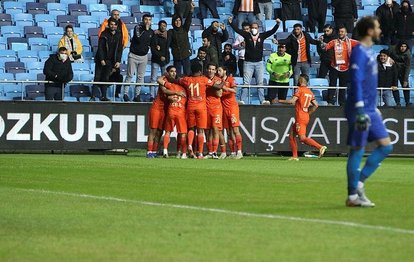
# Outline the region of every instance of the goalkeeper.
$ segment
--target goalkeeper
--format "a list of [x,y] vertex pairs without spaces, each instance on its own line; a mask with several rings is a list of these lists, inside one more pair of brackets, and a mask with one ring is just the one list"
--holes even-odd
[[[376,205],[368,199],[365,194],[364,185],[366,181],[375,171],[392,150],[391,141],[382,120],[382,116],[376,107],[377,101],[377,94],[378,72],[375,52],[371,48],[375,40],[378,40],[381,33],[378,20],[373,17],[363,17],[356,25],[357,34],[361,37],[360,43],[352,51],[350,59],[351,69],[350,68],[351,86],[348,91],[348,96],[346,104],[346,116],[348,120],[348,144],[350,148],[347,165],[348,189],[348,197],[346,200],[346,206],[351,207],[357,206],[362,207],[372,207]],[[377,146],[373,152],[368,157],[364,166],[361,171],[360,166],[364,153],[364,149],[368,142],[375,142]]]

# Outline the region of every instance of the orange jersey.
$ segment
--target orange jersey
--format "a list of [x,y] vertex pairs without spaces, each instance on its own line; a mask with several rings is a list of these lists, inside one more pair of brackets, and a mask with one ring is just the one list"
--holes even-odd
[[209,80],[207,77],[203,76],[189,76],[182,78],[181,78],[178,83],[186,89],[187,97],[187,107],[190,109],[205,109],[206,107],[206,91],[209,84]]
[[326,44],[326,50],[333,49],[334,49],[334,59],[331,60],[331,66],[339,71],[347,71],[349,68],[350,55],[352,50],[355,46],[359,44],[359,42],[353,39],[350,39],[346,38],[345,40],[341,40],[337,39],[333,40]]
[[[186,97],[183,97],[175,95],[172,97],[174,97],[178,100],[174,102],[170,100],[169,102],[168,113],[169,114],[173,114],[181,112],[185,113],[186,101],[187,101]],[[168,89],[172,91],[179,92],[185,92],[185,89],[181,86],[177,84],[171,84]]]
[[207,109],[209,110],[215,108],[220,108],[221,106],[221,98],[220,100],[221,94],[221,90],[217,90],[211,87],[218,81],[219,82],[221,82],[221,78],[216,76],[215,76],[211,79],[209,79],[208,86],[206,93],[207,97],[206,98]]
[[167,105],[168,105],[168,101],[165,95],[161,90],[161,88],[158,88],[158,91],[156,96],[153,102],[152,107],[153,108],[159,110],[164,110]]
[[[238,107],[238,105],[236,97],[236,93],[230,92],[227,91],[226,93],[224,90],[221,99],[221,100],[223,107],[227,109],[233,107]],[[225,81],[224,79],[224,86],[227,88],[234,88],[237,86],[233,77],[229,76]]]
[[307,123],[309,120],[309,113],[308,113],[311,102],[315,100],[314,94],[312,92],[308,87],[298,87],[295,94],[294,94],[298,99],[295,104],[296,122]]

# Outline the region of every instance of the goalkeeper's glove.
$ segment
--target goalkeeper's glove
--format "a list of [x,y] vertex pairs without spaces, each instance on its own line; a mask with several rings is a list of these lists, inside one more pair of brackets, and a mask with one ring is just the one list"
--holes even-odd
[[366,131],[368,130],[371,123],[370,117],[364,112],[363,107],[357,107],[356,109],[357,111],[355,127],[358,131]]

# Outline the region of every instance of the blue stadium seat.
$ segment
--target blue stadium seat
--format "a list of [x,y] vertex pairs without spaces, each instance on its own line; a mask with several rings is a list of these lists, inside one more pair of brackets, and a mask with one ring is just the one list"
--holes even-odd
[[[265,31],[267,31],[272,30],[276,23],[276,21],[274,20],[266,20],[264,21],[265,25]],[[283,28],[282,24],[280,24],[278,30],[277,28],[277,32],[283,32]]]
[[88,10],[86,5],[84,4],[69,4],[68,7],[68,11],[70,15],[75,16],[84,15],[88,15]]
[[381,3],[377,0],[361,0],[361,4],[363,7],[368,6],[379,6],[380,4]]
[[4,50],[8,49],[7,38],[5,37],[0,37],[0,50]]
[[36,81],[37,79],[36,80],[36,75],[28,73],[16,73],[15,76],[15,80],[22,81]]
[[25,63],[30,62],[35,62],[39,61],[39,59],[37,51],[31,50],[21,50],[17,51],[17,52],[19,60],[20,61]]
[[78,3],[78,0],[60,0],[60,3],[68,5],[69,4],[74,4]]
[[64,33],[64,29],[61,27],[46,27],[48,28],[44,28],[44,32],[45,36],[53,35],[62,37]]
[[104,15],[107,16],[109,15],[108,8],[105,4],[101,4],[91,3],[93,4],[89,4],[89,11],[91,15],[100,16]]
[[1,32],[2,36],[7,37],[23,37],[23,28],[16,26],[2,26],[1,28]]
[[4,62],[11,61],[17,61],[17,59],[16,52],[12,50],[2,50],[0,53],[0,61]]
[[140,1],[132,0],[122,0],[122,4],[128,6],[130,6],[132,9],[132,6],[137,6],[139,8],[140,5]]
[[42,14],[46,14],[47,12],[47,5],[45,3],[27,2],[26,5],[27,13],[29,13],[33,15]]
[[44,63],[49,57],[51,53],[52,55],[52,51],[48,50],[46,51],[38,51],[38,56],[40,61],[38,62],[42,62]]
[[47,3],[47,9],[49,14],[57,16],[58,15],[66,15],[68,12],[68,5],[64,3]]
[[26,7],[23,2],[7,1],[2,3],[6,14],[10,14],[23,13],[26,11]]
[[15,80],[14,78],[14,74],[12,73],[0,73],[0,80],[2,81],[6,81]]
[[80,39],[83,49],[84,52],[91,52],[92,50],[92,48],[87,39]]
[[77,26],[78,24],[77,17],[72,15],[58,15],[57,18],[57,22],[58,26],[63,28],[67,25]]
[[90,73],[90,69],[88,64],[84,63],[72,63],[72,69],[75,73],[75,71],[80,72],[85,72]]
[[44,37],[43,32],[43,28],[38,26],[25,26],[24,29],[24,36],[27,38],[38,37],[42,38]]
[[33,16],[31,14],[23,13],[17,13],[13,14],[13,20],[15,23],[15,25],[23,28],[25,26],[33,26],[34,24]]
[[38,26],[39,26],[45,29],[49,27],[56,27],[57,23],[56,18],[56,16],[48,14],[36,14],[35,16],[35,20]]
[[142,5],[139,8],[141,13],[142,12],[147,12],[151,14],[161,13],[161,7],[159,6],[146,5]]
[[321,87],[323,86],[328,87],[329,85],[329,81],[325,78],[311,78],[309,81],[309,86],[313,87],[313,86],[317,87]]
[[92,4],[97,4],[101,1],[97,0],[80,0],[80,3],[83,4],[87,5]]
[[27,69],[29,73],[34,74],[43,74],[44,62],[28,62],[26,65],[26,69]]
[[43,38],[29,38],[28,42],[31,50],[40,51],[44,51],[49,50],[49,44],[47,39]]
[[86,29],[91,28],[95,28],[99,27],[100,23],[99,24],[99,19],[97,16],[81,15],[82,16],[78,16],[78,22],[80,27]]
[[120,13],[120,17],[127,16],[131,16],[130,10],[129,7],[130,6],[118,4],[113,4],[111,5],[110,6],[110,11],[114,10],[115,9],[119,11]]
[[26,50],[28,50],[28,46],[27,42],[12,42],[11,45],[11,49],[15,51]]
[[45,94],[45,89],[43,84],[36,85],[30,84],[32,85],[25,85],[25,91],[26,95],[25,98],[31,100],[40,100],[37,98],[44,98]]
[[[8,99],[9,100],[19,100],[23,99],[24,93],[21,86],[16,84],[7,84],[3,86],[3,91]],[[0,78],[2,79],[1,76]]]
[[0,26],[5,26],[10,25],[8,26],[12,25],[12,22],[11,15],[9,14],[0,13]]

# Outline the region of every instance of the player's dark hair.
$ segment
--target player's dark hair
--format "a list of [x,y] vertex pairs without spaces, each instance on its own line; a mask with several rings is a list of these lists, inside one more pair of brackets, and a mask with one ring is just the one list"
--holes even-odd
[[207,39],[207,41],[211,43],[212,41],[212,37],[210,35],[208,36],[203,37],[203,39]]
[[63,46],[59,48],[58,51],[59,53],[63,51],[67,51],[67,48]]
[[368,35],[368,30],[370,29],[374,29],[375,27],[375,21],[378,20],[376,17],[372,16],[367,16],[362,18],[357,22],[356,27],[356,32],[359,38],[362,38]]
[[247,22],[243,22],[242,24],[242,28],[246,26],[249,26],[250,28],[250,24]]
[[173,68],[177,68],[175,66],[171,65],[166,68],[166,72],[168,72]]
[[191,71],[193,74],[198,73],[202,73],[202,65],[199,63],[192,63],[191,66]]
[[199,48],[198,49],[198,54],[201,50],[202,51],[206,53],[207,53],[207,48],[203,46]]
[[147,19],[148,17],[151,18],[153,17],[149,14],[147,13],[145,13],[142,17],[142,21],[144,21],[146,17]]
[[217,67],[217,64],[211,62],[207,64],[207,68],[211,66],[214,66],[217,70],[218,65]]
[[336,29],[337,29],[338,32],[340,29],[345,29],[347,32],[347,30],[344,24],[339,24]]
[[303,27],[302,24],[298,23],[297,23],[295,24],[294,24],[293,28],[298,28],[298,27],[302,28]]
[[378,53],[382,54],[386,54],[385,55],[389,56],[390,54],[388,49],[383,49]]
[[324,25],[323,29],[332,29],[333,28],[331,24],[328,24]]
[[116,24],[114,25],[118,25],[119,23],[119,21],[114,19],[115,18],[110,17],[108,20],[108,25],[112,22]]
[[227,42],[224,46],[225,49],[227,46],[233,47],[232,46],[232,45],[228,43]]
[[165,20],[161,20],[158,22],[158,26],[162,26],[160,25],[163,24],[167,25],[167,22]]
[[69,30],[69,28],[73,30],[73,25],[69,24],[67,26],[66,24],[65,31],[66,32],[68,28]]

